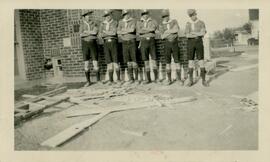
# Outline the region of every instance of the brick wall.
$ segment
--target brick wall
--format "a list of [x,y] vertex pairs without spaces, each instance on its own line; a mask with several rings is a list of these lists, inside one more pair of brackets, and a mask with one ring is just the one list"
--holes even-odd
[[19,14],[20,16],[21,34],[23,47],[23,51],[25,59],[25,64],[26,78],[29,80],[39,79],[44,77],[44,71],[43,64],[41,64],[44,60],[42,41],[41,27],[40,20],[40,14],[39,10],[20,10]]
[[[53,70],[44,70],[43,67],[44,58],[57,58],[61,60],[63,73],[64,77],[75,77],[84,76],[83,57],[82,58],[81,46],[78,28],[80,23],[80,16],[83,11],[81,10],[21,10],[22,26],[27,34],[23,35],[27,38],[23,40],[25,45],[24,48],[27,53],[25,56],[28,61],[26,64],[33,70],[29,74],[29,79],[41,78],[44,73],[49,77],[53,76]],[[179,40],[180,55],[181,63],[187,68],[187,55],[186,38],[182,37]],[[158,62],[162,62],[162,69],[165,69],[164,48],[162,40],[157,40],[156,44],[157,48]],[[102,43],[99,46],[99,64],[102,75],[106,73],[106,66]],[[103,10],[95,10],[93,17],[95,21],[100,22],[104,19],[102,18]],[[121,10],[115,10],[113,13],[113,17],[118,20],[121,18]],[[63,42],[63,38],[67,38],[71,40],[71,46],[68,47],[64,47]],[[160,10],[153,10],[151,12],[156,19],[159,17]],[[136,9],[131,13],[135,18],[139,18],[140,14]],[[119,45],[119,53],[121,59],[122,57],[121,42]],[[126,66],[121,62],[122,71]],[[140,61],[139,63],[141,67],[144,62]],[[36,61],[32,61],[34,57]],[[140,55],[139,50],[137,55]]]

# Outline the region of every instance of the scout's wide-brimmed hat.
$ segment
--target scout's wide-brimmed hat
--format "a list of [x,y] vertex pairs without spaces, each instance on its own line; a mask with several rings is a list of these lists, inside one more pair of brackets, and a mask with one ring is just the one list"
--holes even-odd
[[105,10],[103,16],[104,17],[105,17],[111,14],[113,12],[110,10]]
[[122,9],[122,16],[123,16],[129,13],[129,10],[124,9],[123,11]]
[[87,15],[89,15],[93,13],[93,11],[91,10],[89,11],[85,11],[80,15],[83,17]]
[[167,10],[162,10],[161,17],[162,15],[162,18],[166,17],[170,15],[169,12],[169,10],[165,9]]
[[189,9],[188,8],[187,13],[190,17],[197,14],[195,9]]
[[141,11],[141,15],[148,14],[149,14],[149,11],[146,9],[145,9]]

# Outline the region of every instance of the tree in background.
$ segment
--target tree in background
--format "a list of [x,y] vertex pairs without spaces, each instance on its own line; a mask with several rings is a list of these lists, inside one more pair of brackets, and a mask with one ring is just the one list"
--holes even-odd
[[234,36],[235,29],[231,28],[225,28],[223,31],[223,35],[224,39],[228,41],[232,47],[234,45],[235,35]]
[[249,21],[248,23],[246,23],[241,27],[250,34],[251,34],[252,25]]

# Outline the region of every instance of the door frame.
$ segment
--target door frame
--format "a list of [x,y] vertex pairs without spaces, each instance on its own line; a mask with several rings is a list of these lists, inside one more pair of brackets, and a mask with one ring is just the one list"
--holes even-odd
[[[26,80],[27,79],[26,77],[25,62],[24,58],[23,47],[21,33],[21,29],[20,18],[19,11],[20,10],[16,9],[14,11],[14,42],[14,54],[18,55],[17,56],[19,72],[19,75],[20,79]],[[14,64],[15,62],[15,57],[14,59]],[[15,71],[14,73],[14,78],[15,76]]]

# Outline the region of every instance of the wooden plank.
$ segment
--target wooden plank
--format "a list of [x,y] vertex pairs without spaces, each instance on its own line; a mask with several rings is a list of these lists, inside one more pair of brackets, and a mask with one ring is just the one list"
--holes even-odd
[[25,101],[30,102],[37,102],[44,99],[41,98],[44,96],[51,97],[64,92],[67,90],[67,87],[62,87],[57,89],[56,89],[52,91],[46,92],[37,96],[36,98],[31,98]]
[[92,109],[76,112],[78,113],[73,113],[66,116],[68,118],[80,116],[94,115],[102,113],[108,111],[113,112],[117,112],[121,111],[130,110],[141,109],[150,107],[155,106],[160,106],[155,103],[151,103],[147,102],[148,103],[140,103],[139,105],[137,104],[130,105],[116,106],[118,107],[104,108]]
[[110,111],[106,111],[90,119],[84,121],[80,123],[74,125],[66,129],[55,136],[52,137],[40,144],[43,146],[56,147],[64,143],[73,137],[80,133],[84,130],[97,122],[104,117],[110,113]]
[[29,108],[29,104],[22,102],[17,103],[15,105],[15,109],[21,109],[28,110]]
[[[37,104],[38,108],[37,108],[26,113],[21,113],[17,115],[18,114],[16,114],[19,119],[17,119],[17,122],[28,119],[43,112],[44,110],[49,108],[60,103],[69,99],[69,97],[65,97],[63,98],[58,100],[51,103],[45,105]],[[19,115],[20,117],[20,118],[18,117]]]
[[38,96],[34,95],[25,94],[23,95],[22,96],[22,97],[27,98],[34,98]]
[[19,109],[15,109],[15,113],[25,113],[29,111],[30,110]]
[[[89,110],[85,110],[76,112],[77,113],[68,114],[66,117],[68,118],[82,116],[93,115],[101,113],[109,110],[113,112],[119,111],[123,111],[127,110],[136,109],[146,108],[148,107],[157,106],[161,107],[166,106],[170,108],[172,107],[171,103],[172,104],[182,103],[189,102],[196,100],[196,98],[191,96],[189,97],[185,97],[173,99],[167,100],[163,100],[165,101],[155,99],[154,102],[147,102],[138,104],[126,105],[114,107],[107,108],[103,108],[93,109],[89,108]],[[82,105],[85,107],[87,107],[87,105]]]

